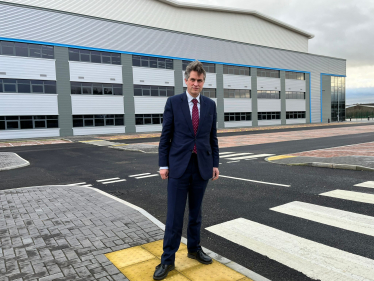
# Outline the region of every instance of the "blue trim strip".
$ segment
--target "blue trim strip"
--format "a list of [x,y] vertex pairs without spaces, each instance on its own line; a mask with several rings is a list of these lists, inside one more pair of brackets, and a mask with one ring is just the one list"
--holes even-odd
[[320,100],[321,116],[321,124],[323,119],[322,110],[322,92],[323,94],[322,87],[322,77],[323,75],[328,76],[342,77],[346,77],[346,75],[331,74],[327,73],[321,73],[320,76]]
[[310,114],[310,123],[312,123],[312,118],[311,103],[311,73],[309,76],[309,93],[310,99],[309,97],[310,101],[310,108],[309,106]]

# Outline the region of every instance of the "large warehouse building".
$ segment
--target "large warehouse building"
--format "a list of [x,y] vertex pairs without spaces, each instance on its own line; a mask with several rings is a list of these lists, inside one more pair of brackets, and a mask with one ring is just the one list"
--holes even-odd
[[161,131],[163,110],[167,97],[183,92],[185,86],[183,76],[186,65],[191,61],[197,59],[203,62],[208,73],[203,94],[213,99],[217,105],[219,128],[239,127],[335,121],[345,120],[345,85],[346,63],[344,59],[308,54],[308,41],[313,35],[257,12],[188,4],[170,0],[113,0],[109,1],[91,0],[10,0],[0,2],[0,139],[145,132]]

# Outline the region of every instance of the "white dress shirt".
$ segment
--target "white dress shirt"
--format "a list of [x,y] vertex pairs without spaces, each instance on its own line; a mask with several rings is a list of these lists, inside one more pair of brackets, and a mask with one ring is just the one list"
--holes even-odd
[[[187,90],[186,89],[187,100],[188,98],[188,103],[190,111],[191,119],[192,121],[192,112],[194,104],[194,103],[191,101],[195,98],[193,97],[189,94]],[[197,104],[199,116],[200,119],[200,93],[196,98],[198,102]],[[160,167],[160,171],[162,169],[168,169],[168,167],[164,166],[166,167]]]

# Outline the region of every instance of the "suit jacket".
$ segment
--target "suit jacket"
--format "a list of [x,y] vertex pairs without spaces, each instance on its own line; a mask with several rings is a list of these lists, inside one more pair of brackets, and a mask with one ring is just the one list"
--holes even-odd
[[196,142],[198,164],[201,177],[205,180],[212,178],[213,171],[213,167],[218,167],[219,163],[219,153],[216,124],[217,120],[216,105],[214,101],[204,96],[200,95],[200,116],[198,129],[195,137],[186,91],[184,93],[168,98],[165,107],[163,118],[163,127],[159,145],[159,166],[169,166],[169,177],[178,178],[183,175],[189,162],[194,145]]

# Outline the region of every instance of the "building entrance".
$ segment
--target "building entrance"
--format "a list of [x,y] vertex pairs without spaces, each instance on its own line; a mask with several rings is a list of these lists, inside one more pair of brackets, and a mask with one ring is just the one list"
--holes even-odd
[[331,121],[334,122],[345,121],[345,77],[341,77],[331,76]]

